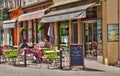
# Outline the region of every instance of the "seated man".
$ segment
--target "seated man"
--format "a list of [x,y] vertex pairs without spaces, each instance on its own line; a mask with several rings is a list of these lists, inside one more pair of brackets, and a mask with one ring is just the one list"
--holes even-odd
[[49,42],[49,38],[47,37],[45,38],[44,39],[44,43],[43,41],[44,45],[44,48],[52,48],[52,46]]
[[33,54],[36,58],[40,57],[38,58],[42,58],[43,52],[44,51],[43,48],[52,48],[52,46],[49,42],[49,38],[45,37],[47,38],[44,38],[44,42],[43,43],[39,43],[34,46],[34,48],[30,49],[31,54]]

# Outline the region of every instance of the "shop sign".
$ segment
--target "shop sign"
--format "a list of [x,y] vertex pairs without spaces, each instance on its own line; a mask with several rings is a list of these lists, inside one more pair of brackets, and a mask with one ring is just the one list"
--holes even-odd
[[96,10],[87,10],[86,14],[86,18],[90,18],[97,17],[97,13]]
[[10,14],[8,10],[7,9],[3,9],[1,12],[1,17],[2,15],[1,19],[3,20],[7,20],[10,19]]
[[22,13],[22,12],[21,8],[16,9],[11,11],[10,12],[11,19],[15,19],[19,17]]
[[71,46],[70,44],[70,66],[83,66],[84,69],[84,60],[83,49],[83,45],[77,44],[74,45],[73,43]]
[[108,41],[118,41],[119,39],[119,33],[118,28],[118,24],[108,24]]

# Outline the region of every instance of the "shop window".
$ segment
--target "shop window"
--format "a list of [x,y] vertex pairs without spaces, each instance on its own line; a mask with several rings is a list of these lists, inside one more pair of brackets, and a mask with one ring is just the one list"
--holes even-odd
[[69,25],[64,23],[61,23],[60,26],[60,43],[63,44],[69,43]]
[[33,31],[34,37],[34,43],[37,43],[36,34],[37,33],[36,29],[37,31],[36,26],[37,28],[36,24],[36,20],[33,20],[33,29],[34,33]]
[[11,28],[12,29],[8,28],[4,31],[6,31],[5,35],[6,33],[5,38],[5,45],[13,46],[13,29]]
[[68,55],[69,45],[68,45],[70,41],[69,40],[69,25],[67,21],[63,22],[62,22],[58,25],[60,25],[59,30],[60,44],[60,48],[64,48],[64,53],[65,51],[66,55]]
[[30,19],[28,22],[28,42],[32,42],[32,21]]
[[15,8],[16,4],[15,5],[15,0],[11,0],[12,2],[12,6],[11,4],[12,9]]
[[3,42],[4,34],[4,30],[0,28],[0,36],[1,34],[0,41],[0,46],[3,46]]
[[10,29],[9,30],[9,45],[12,46],[13,46],[13,38],[14,40],[13,36],[14,32],[13,34],[13,28],[12,28]]
[[20,0],[20,4],[22,8],[23,7],[25,6],[25,0]]
[[23,32],[23,39],[27,39],[27,31],[26,33],[27,27],[26,26],[27,24],[25,20],[23,23],[23,27],[25,27],[25,32]]
[[15,4],[16,8],[20,6],[20,0],[15,0]]
[[73,27],[73,32],[72,30],[73,34],[72,32],[73,36],[72,35],[73,38],[73,43],[78,43],[78,23],[77,22],[73,22],[72,29]]
[[10,0],[8,2],[8,8],[11,9],[12,9],[13,5],[12,6],[12,1]]

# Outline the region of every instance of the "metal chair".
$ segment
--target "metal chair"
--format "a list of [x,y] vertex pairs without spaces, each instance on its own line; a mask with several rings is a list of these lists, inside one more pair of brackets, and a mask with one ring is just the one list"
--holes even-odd
[[[13,64],[11,63],[16,64],[16,59],[18,55],[18,50],[16,49],[14,49],[8,52],[5,52],[4,55],[5,58],[8,58],[9,61],[7,61],[11,64],[9,65]],[[10,61],[11,58],[12,61]]]
[[43,51],[43,56],[45,60],[45,61],[45,62],[49,63],[46,61],[46,59],[49,58],[49,54],[51,54],[46,51],[51,51],[51,48],[46,48],[44,49],[43,49],[42,53]]
[[[52,69],[57,68],[58,68],[60,63],[60,58],[58,52],[54,51],[55,52],[50,52],[49,55],[49,60],[51,64],[49,65],[48,66],[49,69],[54,68]],[[52,64],[51,62],[52,60]]]

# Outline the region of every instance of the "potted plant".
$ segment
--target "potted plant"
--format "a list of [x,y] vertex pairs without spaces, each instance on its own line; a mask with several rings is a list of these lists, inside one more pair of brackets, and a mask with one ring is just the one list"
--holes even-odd
[[25,27],[21,27],[20,30],[22,32],[26,31],[25,30]]
[[39,31],[43,30],[44,27],[41,25],[39,25],[38,28]]

